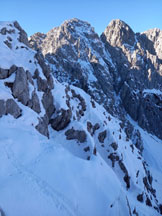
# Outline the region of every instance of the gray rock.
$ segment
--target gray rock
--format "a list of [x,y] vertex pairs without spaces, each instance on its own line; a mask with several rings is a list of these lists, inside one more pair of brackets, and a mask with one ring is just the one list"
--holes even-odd
[[46,36],[47,35],[42,33],[38,32],[33,35],[29,37],[29,39],[30,47],[36,50],[39,50],[39,46],[41,45],[43,38],[44,40]]
[[54,130],[58,131],[62,130],[67,127],[71,120],[71,116],[72,116],[71,110],[66,110],[62,109],[56,114],[58,115],[54,118],[53,118],[50,120],[51,126]]
[[51,75],[49,75],[47,79],[48,87],[51,89],[55,88],[54,87],[54,83],[53,79]]
[[107,131],[106,130],[104,131],[99,133],[98,138],[98,139],[100,143],[104,143],[104,141],[107,135]]
[[18,69],[17,68],[15,65],[13,65],[9,68],[11,69],[6,69],[0,68],[0,79],[6,79],[7,78]]
[[91,122],[87,121],[87,128],[88,132],[92,135],[92,130],[93,126]]
[[13,26],[19,30],[19,41],[23,43],[27,46],[29,47],[28,37],[26,33],[21,27],[17,21],[16,20],[13,24],[15,25]]
[[27,75],[27,78],[32,85],[34,85],[33,79],[31,73],[28,71],[26,71]]
[[46,111],[46,113],[49,119],[50,119],[55,110],[53,97],[51,91],[49,90],[47,91],[43,94],[42,101],[42,103]]
[[41,118],[39,118],[39,122],[37,126],[35,128],[43,135],[49,138],[49,134],[48,127],[49,120],[47,115],[43,115],[45,116]]
[[111,145],[111,146],[114,150],[115,152],[118,148],[118,144],[115,142],[114,141]]
[[17,68],[17,66],[16,65],[12,65],[9,70],[9,76],[15,72],[16,72]]
[[116,152],[115,153],[111,153],[108,155],[108,159],[110,159],[112,163],[112,167],[114,167],[116,162],[119,161],[119,157]]
[[31,107],[35,112],[40,113],[41,111],[39,99],[35,91],[32,92],[31,106]]
[[40,70],[36,69],[32,78],[34,79],[38,79],[39,75],[39,71]]
[[137,199],[139,202],[143,202],[143,192],[142,194],[138,194]]
[[17,104],[13,99],[8,99],[6,102],[6,114],[10,114],[15,118],[19,118],[21,116],[22,112],[22,111]]
[[86,140],[86,136],[87,138],[86,132],[82,130],[76,130],[72,128],[70,129],[65,132],[66,138],[67,140],[71,140],[75,139],[80,143],[84,143]]
[[162,127],[162,123],[161,125],[162,119],[162,96],[154,94],[147,94],[147,95],[141,98],[139,111],[138,122],[141,127],[146,129],[150,132],[155,134],[157,136],[162,139],[162,133],[161,135]]
[[130,176],[128,175],[128,171],[125,165],[122,160],[118,160],[120,161],[118,162],[121,169],[124,173],[125,174],[123,178],[126,184],[127,189],[131,188],[130,187]]
[[7,31],[6,27],[5,27],[3,28],[2,28],[0,32],[2,35],[6,35]]
[[8,34],[15,33],[15,29],[9,29],[8,31],[6,27],[5,27],[1,29],[0,34],[5,35],[8,33]]
[[4,79],[8,77],[9,73],[9,70],[8,69],[4,69],[0,68],[0,79]]
[[38,61],[38,62],[41,67],[46,78],[49,78],[50,74],[50,70],[49,66],[45,63],[45,60],[43,56],[40,52],[37,52],[35,56],[35,57]]
[[43,79],[40,77],[38,77],[37,80],[38,87],[38,91],[42,91],[45,92],[49,89],[48,88],[47,80]]
[[6,102],[4,100],[0,100],[0,117],[1,117],[6,114]]
[[140,103],[139,98],[131,89],[125,82],[121,88],[120,95],[123,102],[124,106],[126,110],[132,118],[136,121],[137,121],[138,117],[138,112]]
[[25,72],[23,68],[18,68],[16,72],[16,76],[15,80],[13,84],[12,93],[13,91],[13,95],[16,99],[17,97],[19,101],[23,103],[21,104],[27,105],[27,104],[29,100],[29,89],[28,85],[26,72]]
[[[144,37],[144,42],[143,40],[145,47],[145,49],[149,50],[149,52],[157,55],[159,59],[162,59],[162,52],[161,54],[162,46],[162,30],[161,30],[157,28],[153,28],[155,29],[151,29],[142,33],[141,36]],[[147,43],[145,42],[146,40],[147,42]],[[149,44],[148,42],[149,39]]]
[[97,122],[95,125],[92,125],[92,123],[88,121],[87,122],[87,129],[88,131],[91,135],[92,136],[96,133],[94,132],[100,128],[100,126]]

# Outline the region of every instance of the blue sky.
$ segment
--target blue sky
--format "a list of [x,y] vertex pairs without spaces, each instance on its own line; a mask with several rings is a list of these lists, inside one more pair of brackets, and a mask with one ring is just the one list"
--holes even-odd
[[87,21],[93,26],[98,34],[101,34],[112,19],[120,19],[126,22],[136,32],[141,32],[151,28],[155,28],[156,27],[162,29],[162,0],[96,0],[32,0],[1,0],[0,6],[1,4],[0,21],[8,21],[17,20],[25,30],[29,36],[34,33],[39,31],[45,33],[52,28],[61,24],[64,20],[76,17],[77,18]]

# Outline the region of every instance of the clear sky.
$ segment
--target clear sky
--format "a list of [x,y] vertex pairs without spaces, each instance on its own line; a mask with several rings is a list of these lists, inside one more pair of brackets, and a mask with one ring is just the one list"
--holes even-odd
[[34,33],[39,31],[45,33],[52,28],[60,25],[65,20],[72,18],[78,18],[89,22],[95,29],[98,34],[101,34],[112,19],[120,19],[126,22],[136,32],[141,32],[147,30],[151,28],[158,28],[162,29],[162,0],[0,0],[0,21],[8,21],[17,20],[20,24],[25,30],[29,36]]

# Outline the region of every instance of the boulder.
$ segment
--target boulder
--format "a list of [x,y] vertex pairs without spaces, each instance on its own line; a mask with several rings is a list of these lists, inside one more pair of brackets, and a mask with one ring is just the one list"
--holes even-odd
[[42,78],[38,76],[37,80],[38,90],[39,91],[41,91],[46,92],[48,88],[47,80],[43,79]]
[[50,120],[51,126],[54,130],[59,131],[67,127],[71,120],[71,116],[72,116],[71,110],[67,110],[61,109],[58,113],[56,117]]
[[46,113],[49,119],[50,119],[50,118],[54,112],[55,111],[54,102],[52,94],[50,90],[47,90],[43,95],[42,99],[42,103],[46,111]]
[[0,31],[0,32],[2,35],[6,35],[7,31],[6,27],[3,27]]
[[32,92],[31,106],[31,107],[35,112],[40,113],[41,111],[39,99],[35,91]]
[[9,70],[9,76],[17,70],[17,66],[16,65],[12,65]]
[[70,129],[65,132],[66,138],[67,140],[71,140],[75,139],[80,143],[84,143],[86,140],[86,136],[87,138],[86,132],[82,130],[76,130],[72,128]]
[[21,104],[27,105],[27,104],[29,100],[29,89],[28,84],[27,77],[26,73],[22,67],[18,68],[16,72],[16,76],[15,80],[13,84],[12,92],[14,97],[18,99],[18,100],[23,103]]
[[49,134],[48,127],[49,120],[47,115],[43,115],[45,116],[41,118],[39,118],[39,122],[37,126],[35,128],[43,135],[49,138]]
[[8,69],[4,69],[0,68],[0,79],[4,79],[8,77],[9,71]]
[[8,99],[6,102],[6,114],[10,114],[15,118],[19,118],[21,116],[22,112],[22,111],[14,100],[15,99]]

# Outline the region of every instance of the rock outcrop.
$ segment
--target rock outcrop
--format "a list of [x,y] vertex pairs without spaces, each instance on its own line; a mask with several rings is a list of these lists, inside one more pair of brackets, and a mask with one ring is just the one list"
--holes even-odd
[[27,105],[27,104],[29,100],[29,90],[27,78],[27,75],[23,68],[18,68],[16,72],[16,76],[15,80],[13,84],[12,93],[13,91],[13,96],[16,98],[25,105]]
[[10,114],[15,118],[17,118],[21,116],[22,111],[17,104],[13,99],[8,99],[6,102],[6,114]]
[[86,135],[85,131],[81,130],[76,130],[73,128],[70,129],[65,132],[66,138],[67,140],[71,140],[75,139],[76,140],[80,143],[84,143],[86,140]]
[[51,118],[50,122],[53,129],[57,131],[63,130],[63,129],[67,127],[71,120],[71,116],[72,116],[71,110],[66,110],[62,109],[58,111],[56,117],[52,118]]

